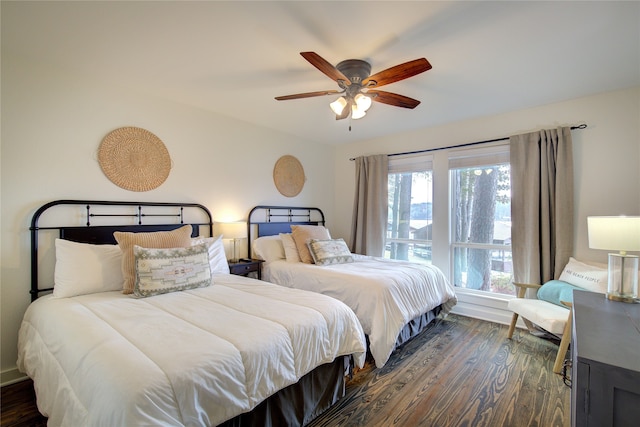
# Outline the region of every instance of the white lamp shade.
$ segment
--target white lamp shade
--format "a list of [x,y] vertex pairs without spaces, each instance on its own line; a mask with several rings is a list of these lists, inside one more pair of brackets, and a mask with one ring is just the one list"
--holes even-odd
[[238,239],[247,237],[247,224],[244,222],[227,222],[225,223],[217,223],[220,234],[222,234],[224,239]]
[[588,231],[589,247],[593,249],[611,250],[615,250],[623,252],[628,251],[640,251],[640,216],[591,216],[587,218],[588,224]]
[[[223,239],[227,239],[231,240],[230,256],[227,258],[232,262],[237,262],[239,258],[238,253],[242,247],[242,242],[247,236],[248,231],[246,222],[239,221],[237,222],[221,222],[213,224],[217,234],[222,234]],[[229,255],[226,248],[225,251]]]

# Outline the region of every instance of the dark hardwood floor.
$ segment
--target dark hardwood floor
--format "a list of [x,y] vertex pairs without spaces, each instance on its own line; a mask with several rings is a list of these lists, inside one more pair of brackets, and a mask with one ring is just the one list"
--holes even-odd
[[358,426],[376,427],[399,426],[447,427],[452,426],[487,427],[508,426],[513,427],[536,426],[549,427],[553,426],[564,427],[570,425],[570,388],[564,385],[562,378],[551,371],[558,348],[557,344],[531,335],[526,331],[516,330],[513,340],[506,339],[508,326],[465,317],[452,315],[433,326],[395,352],[387,364],[379,370],[368,365],[347,385],[347,395],[307,427]]
[[28,380],[2,387],[0,396],[1,412],[1,427],[42,427],[46,426],[47,419],[39,413],[35,401],[35,395],[32,380]]
[[[395,352],[385,367],[377,370],[370,362],[347,384],[347,395],[307,427],[360,426],[377,427],[398,425],[403,427],[494,426],[570,426],[570,389],[564,385],[561,377],[551,372],[558,344],[529,335],[526,331],[517,330],[513,340],[506,339],[507,326],[465,317],[450,315],[446,320],[440,321]],[[37,412],[32,382],[26,381],[2,388],[2,427],[45,426],[47,420]]]

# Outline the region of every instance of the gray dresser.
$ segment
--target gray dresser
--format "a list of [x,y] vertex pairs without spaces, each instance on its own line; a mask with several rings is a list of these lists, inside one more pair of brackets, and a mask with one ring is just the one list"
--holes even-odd
[[571,348],[572,359],[571,424],[575,427],[603,427],[640,426],[640,304],[635,304],[611,301],[602,294],[584,291],[574,291],[573,302],[573,326]]

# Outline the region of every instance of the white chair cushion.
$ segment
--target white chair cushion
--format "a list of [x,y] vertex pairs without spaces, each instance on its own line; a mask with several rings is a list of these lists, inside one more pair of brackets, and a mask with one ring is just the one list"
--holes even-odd
[[561,336],[563,333],[565,325],[568,319],[569,309],[542,300],[522,298],[513,298],[508,303],[508,309],[525,318],[549,332]]

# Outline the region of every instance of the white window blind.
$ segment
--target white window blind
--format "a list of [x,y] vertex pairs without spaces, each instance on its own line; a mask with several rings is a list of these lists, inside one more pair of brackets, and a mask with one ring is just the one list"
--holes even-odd
[[492,146],[468,149],[452,152],[449,156],[449,169],[455,169],[478,166],[494,165],[498,164],[509,163],[509,143]]
[[389,174],[398,173],[403,173],[418,172],[432,170],[433,166],[433,156],[430,154],[418,154],[414,155],[393,156],[389,158]]

